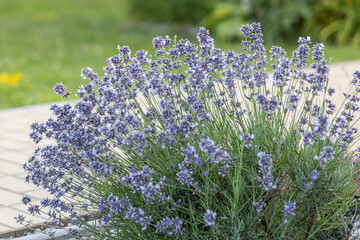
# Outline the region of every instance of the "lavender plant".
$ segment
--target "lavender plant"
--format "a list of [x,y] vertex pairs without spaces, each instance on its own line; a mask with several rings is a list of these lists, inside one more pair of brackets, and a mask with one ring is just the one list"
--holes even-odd
[[[90,82],[78,88],[75,95],[81,98],[72,104],[52,105],[53,117],[43,123],[33,122],[31,137],[36,144],[47,138],[54,140],[49,144],[39,146],[24,167],[27,173],[26,181],[46,189],[53,198],[45,198],[39,203],[33,203],[27,195],[23,200],[31,214],[47,214],[54,228],[65,218],[90,231],[100,239],[330,239],[339,235],[346,236],[351,220],[348,213],[356,193],[355,169],[351,163],[355,160],[348,152],[358,141],[355,113],[359,110],[360,72],[355,72],[352,81],[355,92],[346,94],[342,107],[337,112],[330,98],[335,90],[328,87],[329,68],[324,57],[324,44],[316,44],[311,48],[311,38],[299,38],[299,45],[290,59],[281,47],[273,46],[268,55],[263,45],[261,27],[257,22],[240,28],[246,39],[242,43],[243,51],[239,53],[217,49],[207,30],[201,27],[197,36],[198,46],[185,39],[172,43],[168,37],[157,37],[152,41],[156,52],[153,57],[143,50],[133,54],[128,46],[118,47],[119,54],[109,58],[102,78],[90,68],[83,69],[82,76]],[[53,90],[67,99],[71,95],[61,83]],[[91,226],[82,217],[85,212],[97,223]]]

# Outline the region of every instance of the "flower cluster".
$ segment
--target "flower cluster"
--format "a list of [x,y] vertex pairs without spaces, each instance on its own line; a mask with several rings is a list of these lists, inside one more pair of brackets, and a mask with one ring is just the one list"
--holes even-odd
[[[23,168],[27,171],[26,181],[46,189],[52,197],[42,199],[38,205],[28,195],[21,198],[31,214],[47,214],[53,226],[62,225],[63,216],[68,216],[71,223],[82,226],[102,238],[128,239],[166,238],[201,239],[270,238],[305,239],[311,228],[306,214],[316,209],[333,220],[337,217],[329,209],[329,200],[343,206],[341,212],[346,212],[351,196],[344,189],[343,182],[352,188],[350,165],[343,162],[348,159],[347,150],[357,139],[357,130],[354,126],[355,112],[359,111],[360,73],[356,72],[352,78],[357,92],[345,94],[344,108],[335,115],[335,104],[326,97],[334,95],[334,89],[327,87],[329,69],[326,64],[323,44],[315,44],[311,50],[311,38],[299,38],[299,46],[290,58],[282,47],[271,47],[269,59],[263,43],[260,23],[254,23],[240,28],[246,39],[241,43],[243,52],[225,51],[217,48],[207,29],[201,27],[197,36],[198,46],[187,40],[172,41],[168,36],[154,38],[153,45],[156,53],[152,56],[143,50],[133,53],[128,46],[118,47],[118,54],[107,59],[103,77],[87,66],[80,75],[89,82],[76,89],[75,94],[79,99],[71,103],[51,105],[52,117],[45,122],[32,124],[30,137],[38,146]],[[81,216],[83,210],[104,225],[100,229],[88,226]],[[60,82],[54,88],[55,93],[69,99],[71,95]],[[317,232],[330,230],[320,217],[315,224]],[[283,224],[276,224],[271,219],[285,218]],[[298,225],[287,223],[291,216]],[[24,222],[23,216],[16,216],[17,222]],[[48,144],[40,145],[46,139],[53,140]],[[295,217],[296,204],[301,207]],[[266,69],[269,64],[273,72],[269,73]],[[251,226],[251,232],[244,224]]]
[[204,214],[205,226],[212,226],[215,222],[216,214],[217,216],[216,212],[210,211],[212,210],[207,209],[205,214]]
[[311,181],[307,183],[304,184],[304,186],[307,190],[308,189],[312,188],[314,183],[316,179],[318,179],[319,174],[317,170],[313,170],[310,174],[310,179]]
[[264,190],[268,191],[277,187],[275,183],[274,182],[274,178],[271,173],[272,160],[269,155],[263,152],[259,152],[257,155],[260,159],[258,162],[258,164],[260,168],[260,172],[262,176],[260,179],[261,185],[266,189]]
[[156,232],[161,232],[169,234],[167,235],[172,235],[175,233],[183,234],[185,233],[185,229],[182,229],[181,226],[182,222],[177,218],[173,218],[171,219],[167,217],[157,223],[156,228]]
[[335,155],[335,151],[331,148],[333,147],[324,147],[323,151],[320,154],[320,156],[315,156],[314,158],[319,161],[320,165],[320,166],[324,168],[325,164],[326,163],[331,160],[335,158],[334,153]]
[[[295,201],[293,202],[285,202],[284,208],[283,211],[283,216],[286,217],[291,216],[295,216],[294,210],[296,209],[296,203]],[[285,219],[283,223],[284,224],[288,223],[288,219]]]
[[252,147],[251,141],[254,139],[254,134],[251,134],[251,135],[247,133],[245,133],[241,136],[240,134],[239,138],[240,140],[245,142],[244,147],[252,149],[250,148],[254,148],[255,150],[256,146]]

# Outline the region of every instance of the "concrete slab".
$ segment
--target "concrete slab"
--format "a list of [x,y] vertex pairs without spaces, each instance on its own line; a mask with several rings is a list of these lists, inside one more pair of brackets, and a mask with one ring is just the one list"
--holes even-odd
[[[0,173],[2,173],[4,175],[14,175],[23,174],[24,172],[24,171],[21,166],[21,165],[15,163],[7,160],[2,159],[1,161],[0,159]],[[6,183],[0,183],[0,187],[1,186]],[[1,201],[1,195],[0,197],[0,203]]]
[[17,150],[13,150],[5,152],[0,152],[0,160],[5,160],[8,162],[12,163],[17,164],[20,166],[22,166],[28,159],[31,155],[26,152],[24,153],[21,148],[20,150],[16,151]]
[[37,190],[37,188],[35,185],[28,183],[30,184],[25,183],[24,185],[24,179],[22,179],[16,178],[10,175],[6,176],[0,177],[0,182],[2,182],[6,184],[1,184],[1,189],[7,191],[20,193],[24,195],[26,195],[27,192]]
[[[21,201],[23,194],[15,192],[16,191],[11,191],[4,189],[6,188],[1,188],[0,191],[1,200],[1,204],[4,206],[10,206],[16,203],[22,202]],[[1,182],[1,186],[6,186],[6,184],[2,183]],[[1,220],[0,223],[2,223]],[[2,213],[1,210],[0,212]],[[2,215],[1,213],[0,215]],[[5,221],[4,223],[6,223]]]

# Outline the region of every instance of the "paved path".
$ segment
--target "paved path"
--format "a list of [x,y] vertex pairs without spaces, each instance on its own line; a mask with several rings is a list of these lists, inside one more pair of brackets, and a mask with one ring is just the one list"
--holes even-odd
[[5,233],[11,232],[22,227],[22,226],[13,219],[21,212],[28,218],[33,218],[34,223],[41,223],[47,218],[38,217],[34,217],[27,214],[26,208],[21,201],[22,196],[27,195],[31,195],[34,200],[40,200],[48,194],[44,190],[37,188],[33,185],[25,183],[25,173],[22,169],[22,166],[33,152],[35,146],[28,137],[30,132],[30,124],[35,121],[45,121],[49,115],[49,104],[41,105],[4,110],[0,110],[0,236],[6,237]]
[[[39,105],[19,108],[14,109],[0,110],[0,239],[15,233],[22,226],[15,222],[14,216],[22,212],[25,216],[30,217],[27,213],[25,208],[21,202],[22,195],[30,195],[35,200],[40,200],[48,194],[44,191],[24,182],[25,174],[21,168],[33,151],[35,146],[30,140],[28,136],[30,132],[30,124],[35,121],[44,122],[50,115],[49,108],[50,104]],[[351,76],[354,70],[360,69],[360,60],[358,61],[345,62],[331,65],[330,86],[337,89],[337,103],[342,96],[342,92],[349,88]],[[34,224],[42,223],[46,219],[41,217],[32,217]]]

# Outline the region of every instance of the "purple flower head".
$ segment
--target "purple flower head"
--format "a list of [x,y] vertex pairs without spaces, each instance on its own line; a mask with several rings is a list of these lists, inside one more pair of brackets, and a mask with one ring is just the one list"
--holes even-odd
[[276,99],[278,98],[274,97],[268,98],[261,94],[258,94],[256,99],[257,103],[261,106],[262,111],[264,111],[268,116],[268,120],[272,120],[274,114],[281,105],[281,102]]
[[313,182],[307,182],[309,183],[305,183],[304,186],[306,189],[311,189],[313,186]]
[[329,96],[331,96],[335,93],[335,89],[333,88],[329,88],[328,91]]
[[194,178],[192,177],[193,171],[188,169],[189,168],[184,168],[179,172],[177,173],[177,177],[181,184],[189,186],[193,184]]
[[17,221],[15,222],[22,224],[25,220],[25,218],[27,217],[23,216],[23,214],[17,214],[19,215],[13,218]]
[[62,83],[58,83],[53,89],[55,93],[59,95],[63,94],[66,90],[66,88]]
[[40,215],[40,209],[39,205],[35,204],[36,205],[30,205],[28,208],[28,210],[31,215],[35,215],[36,214]]
[[251,204],[256,207],[256,211],[259,213],[260,212],[264,209],[265,205],[266,204],[262,201],[256,202],[255,201]]
[[141,230],[144,231],[146,230],[152,221],[153,220],[151,216],[145,216],[142,223],[140,224],[143,226]]
[[123,177],[122,180],[123,182],[134,190],[134,192],[140,190],[140,187],[147,183],[152,181],[154,172],[149,167],[145,166],[142,170],[134,172],[130,172],[128,176]]
[[161,37],[157,36],[159,37],[154,38],[152,43],[154,48],[157,49],[155,50],[162,49],[168,47],[171,41],[171,40],[167,35],[165,39]]
[[272,160],[270,157],[270,155],[263,153],[265,152],[260,152],[256,155],[261,159],[258,162],[258,164],[260,168],[260,172],[262,175],[262,177],[260,177],[260,182],[263,187],[264,185],[265,190],[268,191],[272,189],[276,189],[277,186],[274,183],[274,179],[271,173]]
[[209,172],[206,171],[202,173],[202,176],[206,176],[205,177],[209,175]]
[[293,53],[294,61],[297,67],[301,69],[301,68],[305,67],[308,61],[307,58],[309,57],[310,49],[309,45],[311,44],[311,39],[310,37],[304,38],[305,37],[300,37],[298,41],[299,46]]
[[262,32],[260,23],[251,23],[253,24],[243,25],[240,29],[240,30],[243,34],[246,39],[253,39],[262,38]]
[[310,174],[310,178],[313,182],[314,181],[318,178],[319,175],[317,170],[313,170]]
[[158,36],[159,37],[154,38],[152,42],[154,48],[157,49],[162,48],[162,38]]
[[24,196],[22,199],[23,204],[26,205],[32,201],[32,198],[31,197],[27,195],[28,196]]
[[323,115],[319,115],[321,116],[318,116],[315,122],[313,122],[314,130],[313,132],[316,136],[317,134],[323,136],[325,135],[327,130],[327,126],[328,126],[330,122],[327,116]]
[[293,202],[285,202],[283,213],[283,214],[285,217],[290,216],[295,216],[294,210],[296,209],[296,203],[295,201]]
[[58,83],[53,89],[56,94],[58,95],[62,95],[63,98],[67,98],[70,94],[70,93],[66,91],[66,89],[65,85],[61,84],[63,83]]
[[216,144],[213,140],[208,137],[209,138],[203,139],[200,143],[200,150],[209,155],[212,156],[213,161],[216,165],[217,164],[222,160],[222,151],[221,147],[216,146]]
[[245,145],[243,145],[247,148],[251,149],[252,147],[251,141],[254,139],[254,134],[251,134],[251,135],[247,133],[243,133],[245,134],[239,136],[239,138],[241,141],[245,141]]
[[331,160],[335,158],[334,153],[335,155],[335,152],[332,147],[324,147],[322,153],[321,151],[320,156],[315,156],[314,158],[319,161],[320,165],[320,166],[324,168],[325,164],[326,163]]
[[190,145],[185,146],[187,147],[182,148],[183,151],[186,158],[186,160],[191,160],[198,159],[199,157],[199,156],[196,152],[195,147]]
[[352,85],[353,83],[355,87],[357,92],[360,92],[360,71],[355,71],[353,74],[353,76],[351,81]]
[[298,104],[299,99],[298,95],[295,93],[294,93],[290,95],[289,98],[289,106],[288,110],[293,112],[294,113],[295,113],[297,106],[297,102]]
[[143,209],[134,207],[131,206],[125,214],[125,218],[130,220],[131,221],[136,223],[140,223],[144,221],[145,213]]
[[313,48],[313,54],[312,59],[313,59],[317,62],[323,61],[324,59],[324,51],[325,47],[323,43],[318,43],[320,44],[315,44]]
[[203,58],[204,57],[208,55],[211,55],[214,48],[214,39],[210,37],[209,32],[210,31],[206,29],[202,27],[201,27],[198,34],[197,33],[197,38],[200,44],[201,51],[200,54]]
[[124,46],[122,47],[118,46],[118,48],[117,48],[119,52],[121,57],[130,57],[131,53],[131,51],[129,47],[128,46]]
[[178,234],[181,233],[181,226],[182,222],[176,217],[177,218],[172,218],[166,217],[158,222],[156,225],[156,232],[160,232],[169,234],[170,236],[174,234]]
[[270,57],[271,60],[275,60],[278,61],[286,55],[286,51],[282,48],[278,46],[273,46],[269,52],[272,54]]
[[313,143],[315,137],[313,133],[312,132],[309,132],[305,133],[302,137],[302,144],[306,146],[313,145],[314,141]]
[[217,216],[216,212],[210,211],[212,210],[207,209],[205,214],[204,215],[205,226],[212,226],[215,222],[216,214]]
[[145,200],[148,201],[151,199],[155,199],[158,194],[160,193],[161,187],[159,184],[155,184],[152,182],[150,182],[146,185],[140,186],[140,190],[142,191],[142,194]]

